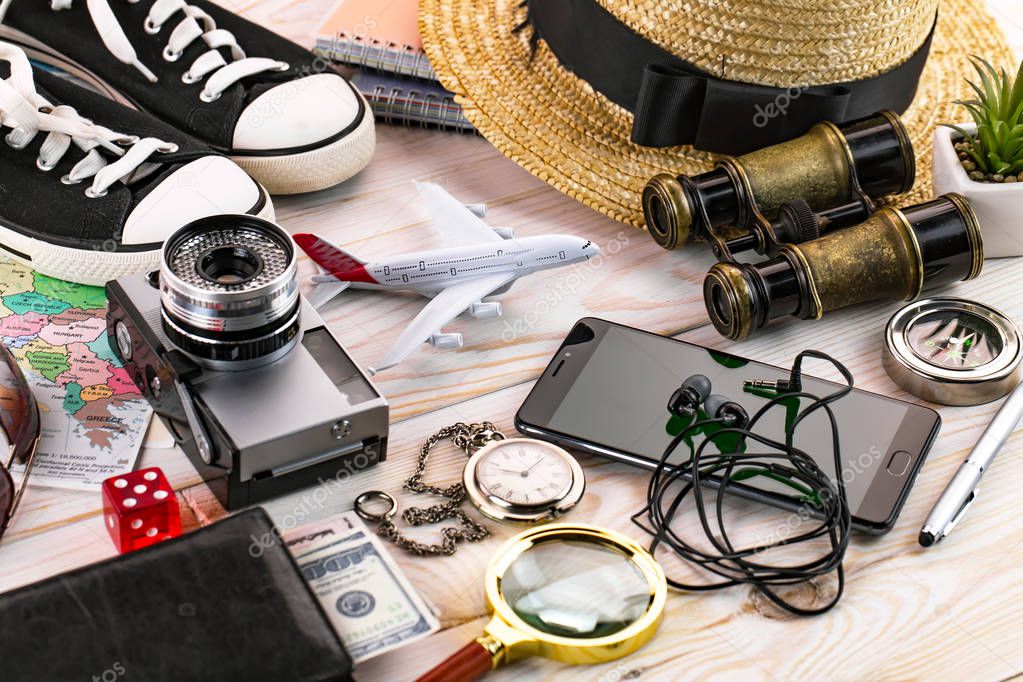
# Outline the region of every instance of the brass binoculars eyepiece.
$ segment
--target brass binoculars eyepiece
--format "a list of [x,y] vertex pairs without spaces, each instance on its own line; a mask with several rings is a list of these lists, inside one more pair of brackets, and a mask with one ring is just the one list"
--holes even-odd
[[915,158],[907,130],[897,115],[886,110],[868,117],[840,125],[824,122],[815,125],[803,136],[740,156],[722,158],[712,170],[695,176],[660,174],[652,178],[644,188],[642,200],[646,226],[653,239],[665,249],[677,249],[695,238],[709,238],[715,228],[726,227],[747,231],[754,223],[775,216],[785,203],[801,199],[816,212],[863,203],[871,213],[874,201],[888,195],[904,193],[912,187],[915,179]]
[[790,315],[804,320],[820,318],[824,312],[872,300],[913,300],[927,287],[976,278],[983,267],[983,246],[977,218],[967,200],[959,194],[945,194],[927,202],[899,209],[883,206],[857,225],[835,230],[815,239],[774,244],[775,257],[753,264],[729,260],[715,264],[704,281],[704,298],[710,318],[717,331],[734,341],[747,338],[773,320]]

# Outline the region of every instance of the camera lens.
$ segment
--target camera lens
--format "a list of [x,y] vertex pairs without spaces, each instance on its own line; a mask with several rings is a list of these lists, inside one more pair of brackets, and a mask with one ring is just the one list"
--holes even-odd
[[224,285],[243,284],[250,281],[262,271],[262,261],[259,256],[247,247],[235,246],[221,246],[210,250],[202,256],[198,265],[198,272],[210,282]]
[[291,238],[283,229],[265,220],[245,215],[221,215],[197,220],[185,226],[167,240],[162,251],[159,280],[161,291],[163,329],[172,343],[204,365],[221,370],[242,370],[271,362],[287,354],[300,338],[299,306],[300,302],[295,249]]

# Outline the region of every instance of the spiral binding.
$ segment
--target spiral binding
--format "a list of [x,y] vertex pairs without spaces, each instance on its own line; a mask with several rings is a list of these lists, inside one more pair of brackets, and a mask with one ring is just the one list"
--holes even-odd
[[361,36],[350,36],[342,32],[329,45],[321,45],[321,51],[325,52],[334,60],[428,80],[437,79],[425,53],[418,47]]
[[389,123],[397,123],[410,127],[417,125],[423,128],[439,129],[469,133],[473,132],[467,125],[459,106],[451,96],[439,97],[433,93],[421,93],[414,89],[404,90],[397,88],[388,88],[377,85],[368,97],[372,109],[377,117]]

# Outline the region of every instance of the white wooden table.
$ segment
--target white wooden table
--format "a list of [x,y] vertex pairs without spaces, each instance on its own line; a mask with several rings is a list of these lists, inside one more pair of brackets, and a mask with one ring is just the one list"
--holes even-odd
[[[703,249],[666,253],[639,231],[615,223],[566,198],[504,158],[480,138],[379,125],[377,154],[367,170],[341,187],[308,196],[276,199],[279,221],[293,231],[316,230],[367,257],[431,247],[439,242],[412,190],[411,179],[437,181],[464,202],[487,202],[492,224],[514,227],[518,234],[574,233],[593,238],[608,255],[595,266],[553,271],[526,278],[504,297],[505,318],[453,322],[448,329],[464,333],[467,346],[457,351],[423,350],[376,381],[392,404],[391,442],[386,463],[352,478],[344,492],[328,490],[324,504],[309,504],[311,489],[265,505],[282,526],[301,510],[313,520],[351,508],[355,495],[370,488],[399,492],[424,437],[451,422],[491,419],[511,433],[513,414],[571,324],[586,313],[725,349],[733,347],[708,327],[699,285],[712,260]],[[839,607],[821,618],[803,619],[783,615],[746,587],[708,594],[671,594],[658,637],[636,654],[607,666],[574,668],[536,659],[496,673],[494,679],[618,680],[623,679],[813,679],[948,678],[1005,679],[1023,674],[1023,524],[1019,494],[1023,473],[1023,436],[1014,437],[984,480],[983,492],[966,521],[944,545],[924,552],[915,537],[929,508],[998,405],[940,409],[945,424],[894,531],[880,538],[856,537],[847,555],[848,587]],[[494,538],[463,547],[451,558],[415,559],[395,549],[394,555],[419,590],[441,609],[443,630],[424,641],[359,666],[359,680],[399,680],[415,678],[480,633],[486,621],[481,577],[495,548],[519,529],[490,523]],[[102,525],[100,494],[32,487],[0,548],[0,592],[114,555],[115,551]],[[881,331],[896,304],[877,304],[831,314],[820,322],[783,325],[732,350],[766,362],[788,366],[797,350],[810,346],[826,349],[854,370],[858,386],[905,398],[880,367]],[[422,304],[417,298],[349,291],[325,315],[358,361],[367,365],[382,353]],[[627,519],[640,505],[648,474],[624,465],[582,457],[589,483],[586,495],[570,519],[598,523],[642,539]],[[225,515],[180,451],[148,448],[139,466],[161,466],[178,492],[188,529]],[[223,1],[237,11],[304,44],[332,0]],[[1018,260],[988,261],[983,277],[948,292],[985,301],[1023,321],[1023,287]],[[1015,0],[989,0],[1018,54],[1023,56],[1023,7]],[[465,456],[450,449],[437,451],[427,479],[450,482],[460,474]],[[667,562],[668,570],[687,576],[685,567]],[[303,260],[302,275],[312,272],[311,262]],[[401,494],[401,504],[423,502]]]

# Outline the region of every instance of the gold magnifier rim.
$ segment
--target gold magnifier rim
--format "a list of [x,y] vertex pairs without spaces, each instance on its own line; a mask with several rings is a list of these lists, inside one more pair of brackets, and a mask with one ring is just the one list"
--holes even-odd
[[[667,585],[664,571],[646,549],[628,537],[614,531],[588,524],[574,523],[552,523],[527,530],[510,539],[496,554],[485,574],[486,597],[494,618],[485,630],[498,638],[506,648],[504,658],[514,660],[526,656],[537,654],[571,663],[594,663],[610,661],[629,654],[643,646],[654,634],[663,616],[667,597]],[[516,614],[501,592],[501,579],[510,565],[532,547],[543,542],[573,538],[605,545],[621,552],[638,568],[646,580],[649,591],[649,601],[645,614],[621,630],[601,637],[575,638],[549,634],[533,627]],[[494,621],[499,621],[522,637],[515,641],[507,641],[510,637],[502,637]],[[584,656],[572,655],[585,652]]]

